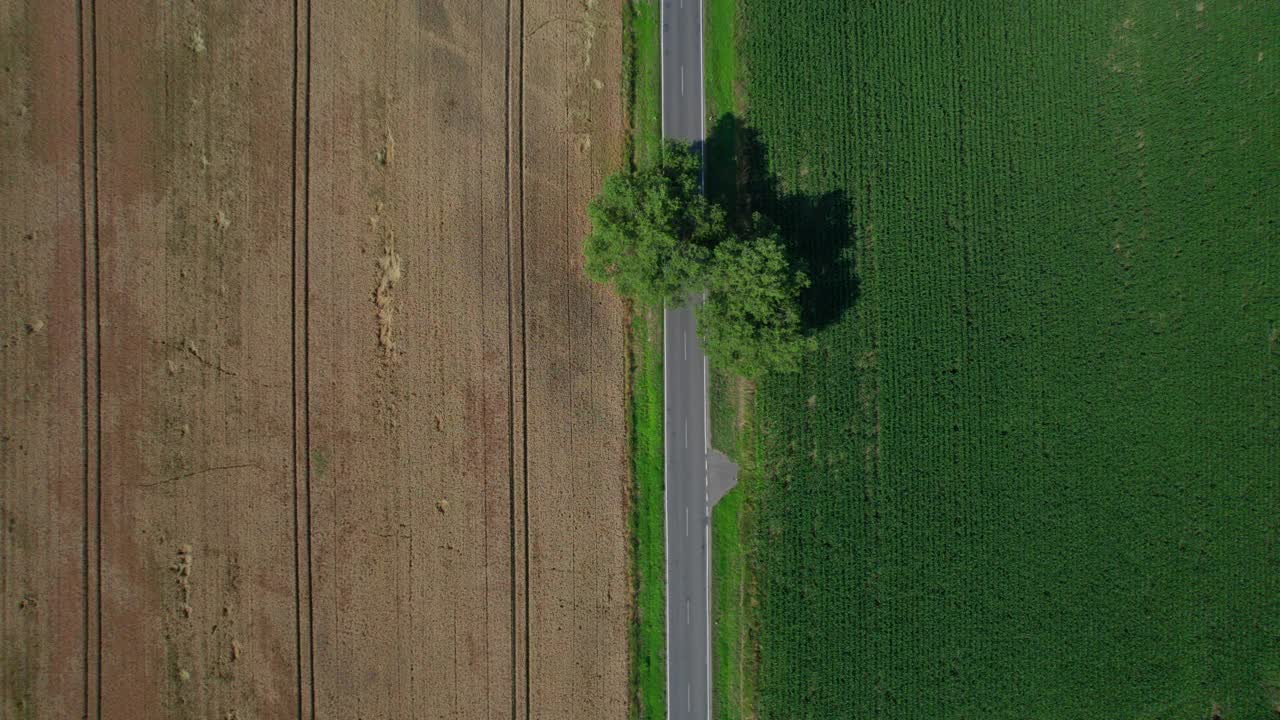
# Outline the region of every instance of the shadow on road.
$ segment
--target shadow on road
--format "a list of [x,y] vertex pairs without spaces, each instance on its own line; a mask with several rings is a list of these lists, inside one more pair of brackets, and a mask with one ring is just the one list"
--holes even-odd
[[812,284],[801,297],[804,324],[809,331],[819,330],[834,323],[851,307],[858,294],[858,279],[855,272],[854,249],[855,236],[851,225],[852,207],[843,191],[830,191],[818,194],[787,191],[768,167],[768,152],[759,131],[746,125],[735,113],[722,114],[709,132],[706,144],[708,196],[726,210],[733,231],[744,231],[754,212],[759,212],[778,226],[794,262],[809,275]]

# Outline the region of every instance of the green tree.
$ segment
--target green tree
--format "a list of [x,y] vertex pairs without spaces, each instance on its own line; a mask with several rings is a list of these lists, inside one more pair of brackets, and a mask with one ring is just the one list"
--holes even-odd
[[589,205],[588,212],[593,227],[584,244],[585,271],[595,282],[612,283],[619,294],[643,304],[680,303],[690,292],[701,289],[711,249],[725,237],[724,212],[703,197],[699,183],[699,160],[684,143],[668,143],[657,167],[615,173],[605,181],[602,191]]
[[730,238],[715,247],[708,273],[706,298],[698,313],[698,329],[704,351],[712,364],[748,378],[756,378],[769,372],[793,372],[799,369],[801,358],[815,347],[814,340],[804,334],[799,302],[800,294],[809,284],[808,276],[794,266],[777,231],[757,214],[752,223],[755,229],[746,239]]

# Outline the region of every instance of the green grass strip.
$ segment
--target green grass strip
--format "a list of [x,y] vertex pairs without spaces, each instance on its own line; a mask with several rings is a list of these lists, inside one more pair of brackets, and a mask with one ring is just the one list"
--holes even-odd
[[[747,499],[752,476],[749,421],[745,432],[738,430],[740,395],[747,391],[741,380],[712,369],[710,411],[713,444],[733,457],[740,465],[739,487],[727,494],[712,511],[712,648],[713,716],[718,720],[737,720],[755,716],[751,710],[754,684],[749,670],[754,653],[750,649],[747,561],[743,539],[750,515]],[[737,95],[737,65],[736,44],[738,0],[706,0],[704,7],[704,63],[709,135],[706,151],[707,192],[711,198],[732,211],[737,205],[737,122],[720,122],[725,116],[742,114]]]
[[737,195],[736,122],[725,122],[728,115],[740,115],[741,109],[735,91],[737,80],[737,64],[735,42],[737,22],[737,0],[706,0],[704,7],[704,64],[708,138],[706,146],[706,184],[709,197],[727,209],[735,209]]
[[737,0],[705,0],[704,11],[704,68],[708,110],[712,113],[732,112],[738,107],[735,98],[735,86],[737,82],[737,57],[735,43],[737,24]]
[[631,145],[634,164],[638,167],[648,167],[657,163],[662,147],[660,11],[658,0],[631,0],[625,11],[629,28],[628,84],[631,107]]
[[636,621],[633,626],[633,652],[632,677],[634,696],[632,718],[664,718],[666,714],[665,641],[665,575],[663,425],[662,328],[660,310],[634,312],[631,329],[632,351],[632,462],[634,502],[632,515],[636,593]]
[[[666,718],[664,464],[663,429],[662,316],[660,308],[633,308],[630,333],[631,361],[631,450],[633,481],[632,532],[636,615],[632,630],[632,700],[630,716],[640,720],[662,720]],[[625,33],[624,70],[630,114],[630,157],[633,167],[650,167],[658,161],[662,149],[660,15],[658,0],[631,0],[624,9]]]
[[[660,308],[633,308],[630,332],[631,364],[631,453],[633,484],[632,526],[635,611],[631,642],[631,683],[632,699],[629,716],[638,720],[662,720],[666,718],[664,464],[663,430],[662,319]],[[630,120],[630,134],[627,141],[632,167],[650,167],[658,161],[661,150],[661,91],[660,9],[657,0],[630,0],[624,8],[624,80]]]
[[743,659],[745,631],[744,575],[745,567],[741,527],[743,507],[743,490],[735,487],[717,504],[712,513],[712,611],[714,620],[713,633],[713,716],[718,720],[738,720],[745,717]]

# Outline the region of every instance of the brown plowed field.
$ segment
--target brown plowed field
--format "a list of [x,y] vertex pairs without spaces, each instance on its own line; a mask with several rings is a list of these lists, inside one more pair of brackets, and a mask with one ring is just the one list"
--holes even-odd
[[477,0],[237,2],[0,0],[0,485],[0,718],[620,718],[626,716],[628,620],[624,309],[579,272],[585,201],[622,156],[621,11],[618,0]]

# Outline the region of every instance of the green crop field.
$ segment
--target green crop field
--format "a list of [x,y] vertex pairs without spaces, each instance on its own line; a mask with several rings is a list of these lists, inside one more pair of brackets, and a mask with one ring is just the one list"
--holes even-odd
[[1271,1],[837,2],[830,0],[740,0],[737,71],[744,84],[744,118],[721,118],[715,129],[735,136],[753,206],[776,214],[815,276],[804,310],[821,343],[801,374],[760,382],[752,421],[758,443],[747,554],[759,603],[749,623],[758,663],[755,704],[762,720],[858,718],[1276,718],[1280,707],[1280,3]]

